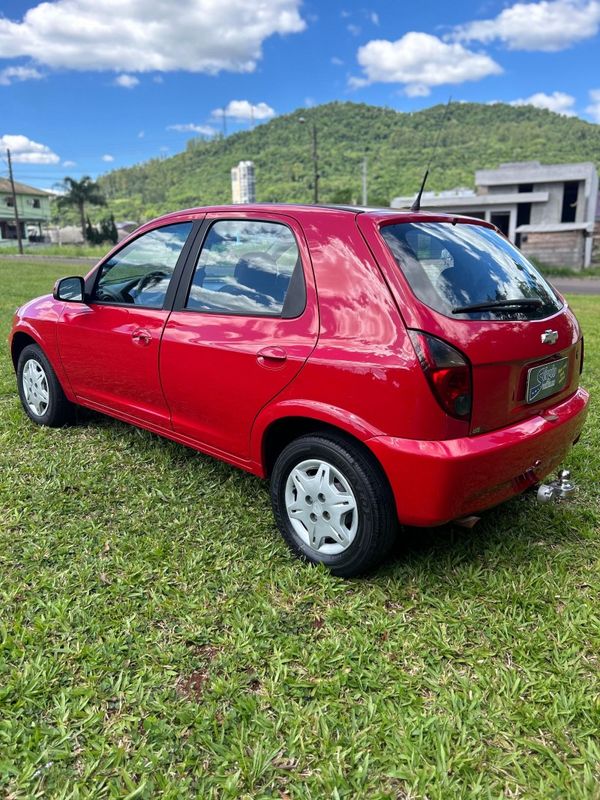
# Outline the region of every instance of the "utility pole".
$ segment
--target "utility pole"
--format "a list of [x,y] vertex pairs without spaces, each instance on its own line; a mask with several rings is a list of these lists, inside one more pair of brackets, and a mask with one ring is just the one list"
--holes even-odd
[[368,204],[367,195],[367,158],[365,157],[362,162],[362,204],[365,208]]
[[317,131],[316,124],[313,123],[312,129],[313,155],[314,184],[314,203],[318,205],[319,199],[318,184],[319,180],[318,163]]
[[[317,129],[316,124],[312,123],[312,150],[313,172],[314,204],[318,204],[319,200],[319,194],[318,185],[320,177],[318,167],[318,152]],[[306,120],[303,116],[298,119],[299,124],[305,124]]]
[[18,213],[17,200],[14,182],[11,157],[10,149],[7,149],[7,156],[12,195],[17,236],[19,254],[23,255],[23,247],[21,233],[19,216]]

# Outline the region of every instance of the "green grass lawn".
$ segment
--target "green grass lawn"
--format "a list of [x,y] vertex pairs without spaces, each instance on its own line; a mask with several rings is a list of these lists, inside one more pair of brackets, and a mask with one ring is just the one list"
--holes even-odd
[[[88,414],[76,428],[53,430],[36,428],[20,410],[7,347],[0,351],[0,795],[9,798],[339,798],[451,800],[458,798],[600,798],[600,379],[600,297],[571,298],[586,333],[585,385],[595,393],[588,425],[568,464],[582,488],[576,502],[562,506],[537,506],[529,494],[488,513],[471,532],[450,526],[433,531],[406,530],[394,561],[369,578],[347,582],[294,561],[274,528],[265,483],[183,447],[103,417]],[[64,267],[0,263],[0,334],[5,342],[14,308],[25,299],[48,290]]]
[[[37,256],[39,255],[57,257],[89,257],[100,258],[109,252],[113,245],[109,242],[98,245],[84,244],[67,244],[61,245],[43,244],[30,244],[24,241],[24,257],[31,255]],[[13,245],[3,245],[0,249],[0,260],[3,254],[8,255],[14,255],[19,253],[17,244]]]

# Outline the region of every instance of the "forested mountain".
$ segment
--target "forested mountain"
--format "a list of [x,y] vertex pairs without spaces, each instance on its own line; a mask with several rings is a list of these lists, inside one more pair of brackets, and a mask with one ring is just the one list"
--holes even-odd
[[[361,162],[366,155],[368,162],[369,205],[388,205],[392,196],[416,193],[446,108],[441,105],[410,114],[364,104],[336,102],[283,115],[255,128],[213,140],[191,139],[183,153],[108,173],[99,179],[116,217],[141,220],[178,208],[231,201],[230,170],[239,160],[252,159],[256,165],[257,201],[311,202],[312,197],[311,124],[317,125],[321,202],[360,202],[361,193]],[[600,167],[600,126],[573,117],[569,118],[532,107],[455,103],[450,106],[427,188],[438,190],[461,186],[473,186],[475,169],[493,168],[506,161],[539,160],[546,163],[590,160]],[[299,124],[302,116],[307,124]]]

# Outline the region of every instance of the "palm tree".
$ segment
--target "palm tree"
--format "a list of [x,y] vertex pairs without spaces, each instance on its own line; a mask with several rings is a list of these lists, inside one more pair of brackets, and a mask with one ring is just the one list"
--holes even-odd
[[84,240],[86,240],[85,204],[100,205],[106,205],[106,200],[98,184],[92,180],[90,176],[84,176],[78,181],[70,177],[65,177],[63,187],[65,193],[59,197],[58,202],[59,208],[70,206],[76,207],[79,213],[81,229]]

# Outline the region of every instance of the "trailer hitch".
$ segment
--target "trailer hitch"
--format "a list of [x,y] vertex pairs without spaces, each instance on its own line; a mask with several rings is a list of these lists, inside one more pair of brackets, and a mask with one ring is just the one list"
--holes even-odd
[[547,503],[553,500],[558,502],[572,498],[577,489],[575,485],[571,480],[570,471],[566,470],[559,471],[557,479],[546,484],[541,484],[538,489],[536,497],[538,502],[543,503]]

